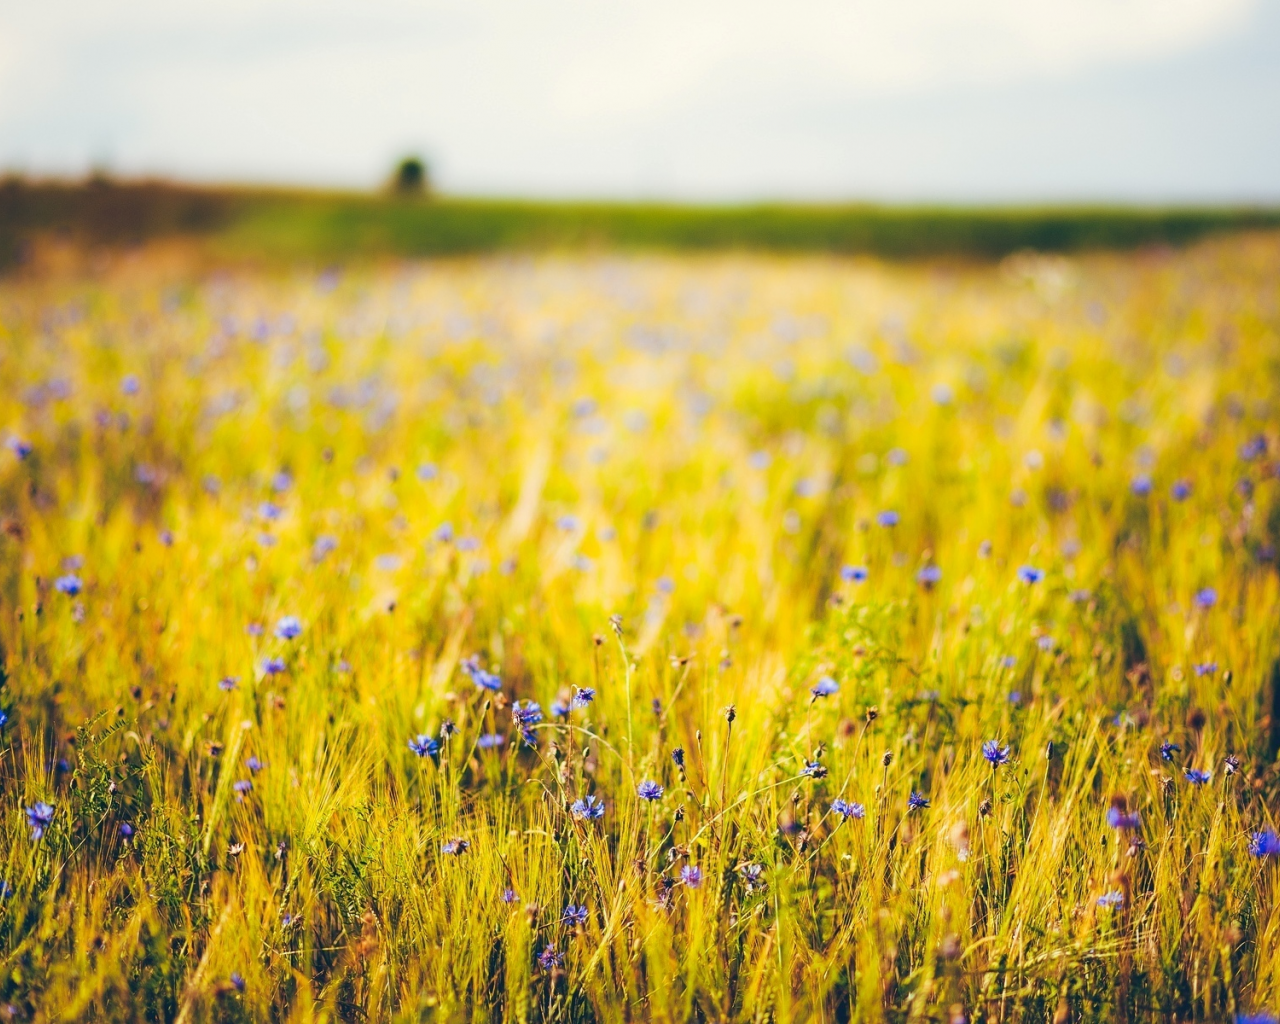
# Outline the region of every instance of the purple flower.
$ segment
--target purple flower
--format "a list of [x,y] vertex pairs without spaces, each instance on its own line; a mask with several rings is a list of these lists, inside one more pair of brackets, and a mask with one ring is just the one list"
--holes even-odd
[[269,657],[261,663],[262,671],[267,676],[285,673],[286,669],[286,665],[283,659],[279,657]]
[[1111,891],[1097,898],[1097,905],[1106,909],[1113,909],[1122,905],[1124,901],[1123,894],[1119,891]]
[[119,828],[119,834],[123,839],[127,840],[133,836],[135,831],[132,825],[128,822],[121,822]]
[[930,800],[922,794],[913,790],[910,794],[908,800],[908,810],[924,809],[930,807]]
[[577,531],[580,527],[580,522],[576,516],[570,514],[560,515],[556,522],[557,528],[564,532],[572,533]]
[[261,517],[269,521],[277,521],[283,516],[284,511],[281,507],[270,501],[264,501],[259,506],[258,512]]
[[1217,594],[1215,589],[1211,587],[1206,587],[1198,590],[1194,596],[1194,601],[1197,606],[1203,609],[1207,609],[1213,607],[1217,601]]
[[1274,830],[1266,829],[1251,833],[1249,841],[1248,851],[1254,858],[1264,858],[1280,856],[1280,838]]
[[1017,576],[1020,581],[1029,585],[1043,581],[1045,575],[1043,571],[1030,565],[1021,565],[1017,571]]
[[505,741],[505,737],[497,733],[488,733],[480,736],[477,741],[477,745],[479,749],[493,749],[501,746]]
[[330,535],[322,535],[317,538],[312,547],[311,556],[313,561],[320,562],[336,549],[338,545],[337,539]]
[[1178,480],[1172,485],[1171,494],[1175,501],[1184,501],[1189,497],[1192,491],[1192,486],[1187,480]]
[[799,774],[804,777],[819,779],[825,778],[828,774],[828,769],[818,761],[814,760],[806,760],[804,765]]
[[501,690],[501,680],[497,674],[485,670],[480,667],[478,660],[474,655],[460,662],[461,670],[470,677],[477,688],[497,692]]
[[846,820],[851,818],[858,819],[862,819],[865,814],[865,808],[863,804],[855,802],[848,802],[838,798],[833,800],[830,808],[832,812],[839,815]]
[[515,889],[508,887],[502,893],[500,898],[503,903],[512,904],[519,900],[519,896]]
[[469,841],[463,838],[453,838],[443,843],[441,847],[441,852],[446,855],[461,857],[468,849],[470,845]]
[[917,575],[917,581],[927,589],[937,584],[942,579],[942,571],[937,565],[929,565],[920,569]]
[[811,693],[815,699],[835,695],[839,690],[839,685],[831,676],[822,676],[811,689]]
[[236,793],[239,800],[243,800],[244,796],[252,790],[253,784],[251,780],[247,779],[241,779],[233,783],[233,789]]
[[703,880],[703,873],[700,868],[694,865],[686,865],[681,869],[680,876],[681,882],[687,887],[693,889],[699,888]]
[[1146,474],[1139,474],[1132,479],[1131,484],[1131,490],[1134,495],[1138,497],[1145,497],[1149,495],[1152,489],[1152,481],[1150,476]]
[[1260,1011],[1256,1010],[1249,1013],[1241,1013],[1236,1015],[1235,1020],[1235,1024],[1280,1024],[1280,1020],[1271,1012],[1264,1010]]
[[420,734],[408,741],[408,746],[411,751],[420,758],[425,757],[435,758],[439,751],[439,743],[429,735]]
[[1016,656],[1012,655],[1006,655],[1001,658],[1001,666],[1007,669],[1011,669],[1015,667],[1017,662]]
[[748,891],[751,892],[764,887],[763,877],[763,865],[756,863],[749,863],[744,865],[739,869]]
[[671,757],[676,766],[683,771],[685,767],[685,750],[681,747],[677,747],[672,750]]
[[571,927],[584,925],[588,919],[589,913],[588,908],[584,905],[580,905],[568,904],[562,913],[561,922]]
[[218,687],[223,690],[229,692],[238,688],[239,677],[233,676],[226,676],[218,681]]
[[899,524],[900,520],[900,516],[896,511],[890,510],[881,511],[877,516],[877,521],[880,526],[887,528],[893,527]]
[[1137,830],[1140,826],[1140,817],[1138,811],[1126,811],[1122,805],[1113,804],[1107,811],[1106,819],[1109,826],[1118,830]]
[[987,740],[982,746],[981,751],[984,758],[992,765],[993,769],[1008,764],[1010,757],[1010,749],[1008,745],[1001,747],[997,740]]
[[1240,447],[1239,454],[1241,459],[1247,461],[1251,461],[1264,455],[1267,451],[1267,441],[1264,435],[1259,434],[1252,438]]
[[844,565],[840,572],[841,578],[846,582],[860,583],[866,580],[868,576],[868,571],[866,567],[862,566],[858,566]]
[[281,618],[276,625],[274,631],[276,638],[283,640],[293,640],[302,633],[302,624],[296,616],[289,615]]
[[51,825],[54,814],[54,806],[46,802],[39,801],[25,811],[31,831],[31,838],[37,840],[42,838],[47,828]]
[[1159,750],[1162,760],[1169,762],[1173,761],[1173,754],[1181,750],[1180,746],[1169,741],[1165,741],[1160,744]]
[[596,696],[596,691],[592,688],[576,688],[571,701],[571,707],[578,709],[584,708],[594,700]]
[[595,820],[601,818],[605,812],[603,801],[594,795],[588,795],[573,802],[570,809],[574,817],[583,820]]
[[416,469],[416,474],[419,480],[426,482],[436,479],[438,475],[438,469],[434,464],[428,463],[422,463]]
[[246,766],[252,774],[256,774],[264,767],[264,763],[257,757],[251,754],[246,760]]
[[553,945],[547,945],[537,958],[538,964],[543,970],[550,971],[563,966],[565,962],[565,958],[563,953],[557,952]]
[[1214,674],[1218,668],[1217,662],[1209,662],[1193,665],[1193,671],[1197,677],[1201,677]]
[[246,989],[246,982],[242,975],[237,972],[233,972],[230,976],[230,982],[234,989],[239,993],[244,993]]
[[11,437],[7,440],[6,445],[14,454],[20,460],[24,460],[33,452],[33,446],[28,442],[22,439],[15,437]]
[[68,596],[76,596],[82,591],[83,587],[82,580],[76,575],[70,574],[57,577],[54,583],[54,588],[59,592]]
[[539,704],[531,700],[518,700],[512,704],[512,717],[515,724],[525,729],[543,720],[543,713]]
[[637,793],[640,798],[647,801],[654,801],[659,800],[663,796],[664,790],[662,786],[656,782],[650,780],[646,780],[641,782],[637,788]]
[[1203,785],[1211,780],[1211,772],[1184,767],[1183,772],[1185,778],[1190,784],[1198,786]]

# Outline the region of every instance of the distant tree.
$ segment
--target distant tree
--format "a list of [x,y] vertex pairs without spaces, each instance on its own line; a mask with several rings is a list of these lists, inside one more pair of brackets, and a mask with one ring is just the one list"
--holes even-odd
[[414,155],[401,160],[396,166],[391,183],[392,190],[398,194],[408,196],[422,195],[428,192],[430,187],[429,171],[424,161]]

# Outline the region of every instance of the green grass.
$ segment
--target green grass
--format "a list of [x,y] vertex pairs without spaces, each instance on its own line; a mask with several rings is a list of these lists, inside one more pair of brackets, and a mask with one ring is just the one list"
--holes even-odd
[[814,204],[688,205],[656,203],[526,201],[464,198],[408,199],[362,193],[198,187],[162,183],[95,181],[84,185],[13,181],[0,188],[0,242],[12,260],[24,238],[50,230],[107,243],[133,242],[193,231],[215,236],[224,255],[326,260],[387,256],[415,257],[506,250],[606,248],[677,250],[737,249],[872,254],[893,258],[947,256],[996,258],[1024,249],[1063,252],[1185,243],[1215,233],[1280,225],[1280,212],[1276,208],[1075,206],[1013,207],[878,206],[871,204]]
[[[0,879],[0,1002],[17,1020],[672,1021],[1215,1021],[1280,1004],[1280,895],[1273,860],[1250,855],[1250,834],[1275,825],[1280,717],[1277,452],[1280,387],[1280,238],[1262,233],[1130,256],[1018,257],[990,267],[809,256],[512,255],[349,267],[340,274],[220,262],[226,249],[160,245],[96,255],[46,244],[0,286],[0,430],[31,448],[0,453]],[[511,701],[537,700],[546,715],[522,744]],[[604,817],[584,822],[569,808],[586,793],[604,800]],[[1113,800],[1140,815],[1133,832],[1108,827]],[[473,685],[469,657],[500,677],[500,694]],[[981,755],[986,740],[1010,745],[1011,762],[994,769]],[[51,803],[52,823],[34,839],[25,811]],[[549,710],[584,687],[597,697],[561,717]],[[444,739],[436,759],[409,750],[419,733]],[[287,615],[302,622],[296,639],[273,635]],[[861,819],[832,812],[836,799],[863,805]],[[641,780],[664,786],[660,800],[640,800]],[[813,698],[824,675],[839,691]]]

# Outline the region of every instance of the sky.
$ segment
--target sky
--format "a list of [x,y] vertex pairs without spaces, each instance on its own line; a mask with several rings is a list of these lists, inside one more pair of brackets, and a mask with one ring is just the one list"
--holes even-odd
[[79,174],[96,167],[121,175],[156,174],[199,180],[375,187],[402,154],[424,155],[441,191],[464,194],[723,200],[1048,201],[1280,201],[1280,0],[516,0],[0,0],[0,168],[34,174]]

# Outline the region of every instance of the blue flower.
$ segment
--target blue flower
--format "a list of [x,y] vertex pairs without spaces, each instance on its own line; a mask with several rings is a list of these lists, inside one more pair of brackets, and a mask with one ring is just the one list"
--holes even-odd
[[1010,749],[1008,745],[1001,747],[997,740],[989,740],[984,742],[981,749],[982,755],[994,768],[1007,764],[1010,759]]
[[336,549],[338,545],[337,539],[330,535],[322,535],[317,538],[312,547],[312,559],[317,562],[321,561]]
[[646,780],[641,782],[637,788],[637,794],[642,800],[653,801],[659,800],[663,796],[664,790],[662,786],[656,782],[650,780]]
[[680,880],[686,887],[694,889],[698,888],[702,884],[703,878],[703,872],[698,866],[692,865],[686,865],[681,869],[680,876]]
[[584,708],[594,700],[596,696],[596,691],[592,688],[576,688],[571,701],[571,707],[579,709]]
[[416,469],[416,474],[419,480],[426,482],[433,480],[438,476],[438,470],[436,466],[430,463],[422,463]]
[[54,805],[41,801],[29,807],[25,811],[31,831],[31,838],[37,840],[42,838],[47,828],[51,825],[54,814]]
[[898,525],[900,521],[900,516],[896,511],[890,510],[881,511],[877,516],[877,521],[880,526],[888,528]]
[[595,820],[601,818],[606,811],[602,800],[594,795],[588,795],[573,802],[570,809],[574,817],[583,820]]
[[1134,495],[1138,497],[1145,497],[1150,494],[1152,487],[1152,481],[1150,476],[1146,474],[1139,474],[1132,479],[1131,484],[1131,490]]
[[806,760],[805,765],[800,772],[801,776],[817,779],[825,778],[828,774],[828,769],[818,761],[814,761]]
[[1138,811],[1128,811],[1122,799],[1118,802],[1114,802],[1107,812],[1106,819],[1109,826],[1118,830],[1137,830],[1140,826],[1140,817]]
[[1181,746],[1168,741],[1165,741],[1160,744],[1159,750],[1161,758],[1165,761],[1173,761],[1173,753],[1180,752]]
[[246,760],[246,767],[254,774],[260,771],[264,766],[263,762],[258,757],[251,755]]
[[1207,771],[1188,768],[1184,767],[1183,772],[1184,776],[1189,783],[1199,786],[1208,782],[1211,777],[1211,772]]
[[1172,496],[1175,500],[1180,502],[1186,500],[1190,495],[1192,491],[1192,486],[1187,480],[1179,480],[1172,485],[1171,492]]
[[283,515],[283,508],[270,501],[264,501],[259,506],[258,510],[261,517],[269,521],[278,521]]
[[239,993],[244,993],[246,989],[246,982],[242,975],[237,972],[233,972],[230,976],[230,982],[234,989]]
[[239,677],[233,676],[226,676],[219,680],[218,687],[223,690],[229,692],[238,688]]
[[54,588],[61,593],[70,596],[76,596],[82,591],[83,587],[82,580],[76,575],[70,574],[57,577],[54,583]]
[[1124,901],[1123,894],[1119,891],[1111,891],[1097,898],[1097,905],[1106,909],[1113,909],[1122,905]]
[[1218,668],[1217,662],[1209,662],[1193,665],[1193,671],[1197,677],[1201,677],[1214,674]]
[[460,857],[466,852],[470,845],[469,841],[463,838],[454,838],[443,843],[441,847],[441,852],[446,855]]
[[1236,1015],[1235,1020],[1236,1024],[1280,1024],[1280,1021],[1275,1014],[1265,1010],[1256,1010],[1249,1013],[1241,1013]]
[[283,659],[279,657],[269,657],[263,661],[261,666],[264,674],[269,676],[284,673],[286,670],[286,665]]
[[576,516],[570,514],[560,515],[556,522],[557,527],[564,532],[576,532],[580,527],[580,522]]
[[1248,848],[1250,855],[1257,858],[1263,858],[1280,856],[1280,838],[1275,831],[1268,828],[1263,830],[1251,833]]
[[749,892],[763,887],[763,865],[756,863],[743,864],[739,870]]
[[512,706],[512,717],[515,724],[526,729],[530,726],[543,721],[543,713],[539,704],[531,700],[516,700]]
[[429,735],[420,734],[408,741],[408,746],[411,751],[420,758],[425,757],[435,758],[439,751],[439,743]]
[[501,690],[501,678],[495,673],[481,669],[477,657],[473,656],[463,660],[460,664],[462,671],[469,676],[477,688],[497,692]]
[[1050,652],[1055,648],[1055,641],[1050,635],[1043,635],[1037,638],[1037,646],[1041,651]]
[[1213,607],[1217,601],[1217,592],[1212,586],[1199,589],[1194,596],[1194,601],[1197,606],[1203,609],[1207,609]]
[[588,919],[589,913],[588,908],[584,905],[580,905],[568,904],[563,911],[561,918],[561,922],[571,927],[584,925]]
[[302,633],[302,624],[296,616],[289,615],[281,618],[276,625],[274,631],[276,638],[283,640],[293,640]]
[[563,953],[557,952],[553,945],[547,945],[537,958],[538,964],[543,970],[550,971],[563,966],[565,962],[565,958]]
[[135,831],[133,826],[128,822],[121,822],[119,826],[119,833],[122,838],[127,840],[133,836]]
[[814,698],[826,697],[836,694],[839,690],[839,685],[831,676],[822,676],[810,690]]
[[1266,453],[1267,449],[1267,441],[1264,435],[1259,434],[1252,438],[1240,447],[1239,452],[1240,458],[1246,461],[1250,461],[1260,457]]
[[908,800],[908,809],[911,810],[928,808],[930,805],[930,800],[922,794],[913,790],[910,794]]
[[552,701],[549,707],[550,714],[555,718],[564,718],[568,716],[572,706],[561,699],[557,699]]
[[865,814],[865,808],[863,804],[855,802],[848,802],[838,798],[832,801],[830,809],[834,813],[839,815],[845,819],[853,818],[856,819],[862,819]]
[[1043,571],[1030,565],[1022,565],[1017,570],[1017,576],[1020,581],[1029,585],[1043,581],[1045,575]]
[[858,566],[844,565],[840,572],[841,578],[846,582],[860,583],[866,580],[868,576],[868,571],[866,567],[862,566]]
[[450,523],[446,522],[438,527],[433,536],[435,540],[441,543],[448,544],[453,540],[454,534],[454,529]]
[[681,747],[677,747],[672,750],[671,757],[676,766],[683,771],[685,767],[685,750]]
[[1001,666],[1007,669],[1011,669],[1015,667],[1017,662],[1016,656],[1012,655],[1006,655],[1001,658]]
[[252,790],[253,784],[251,780],[247,779],[241,779],[233,783],[233,789],[236,793],[238,799],[242,800],[244,796]]
[[0,710],[0,732],[2,732],[5,726],[8,724],[9,716],[7,712]]
[[518,894],[514,888],[507,887],[503,892],[500,897],[503,903],[512,904],[519,900]]
[[917,581],[928,589],[940,582],[942,575],[941,569],[935,565],[929,565],[920,569],[917,575]]
[[481,749],[491,749],[499,747],[505,742],[504,736],[496,733],[488,733],[480,736],[477,741],[477,746]]
[[15,437],[11,437],[7,440],[6,445],[14,454],[20,460],[24,460],[33,452],[33,446],[28,442],[22,439]]

